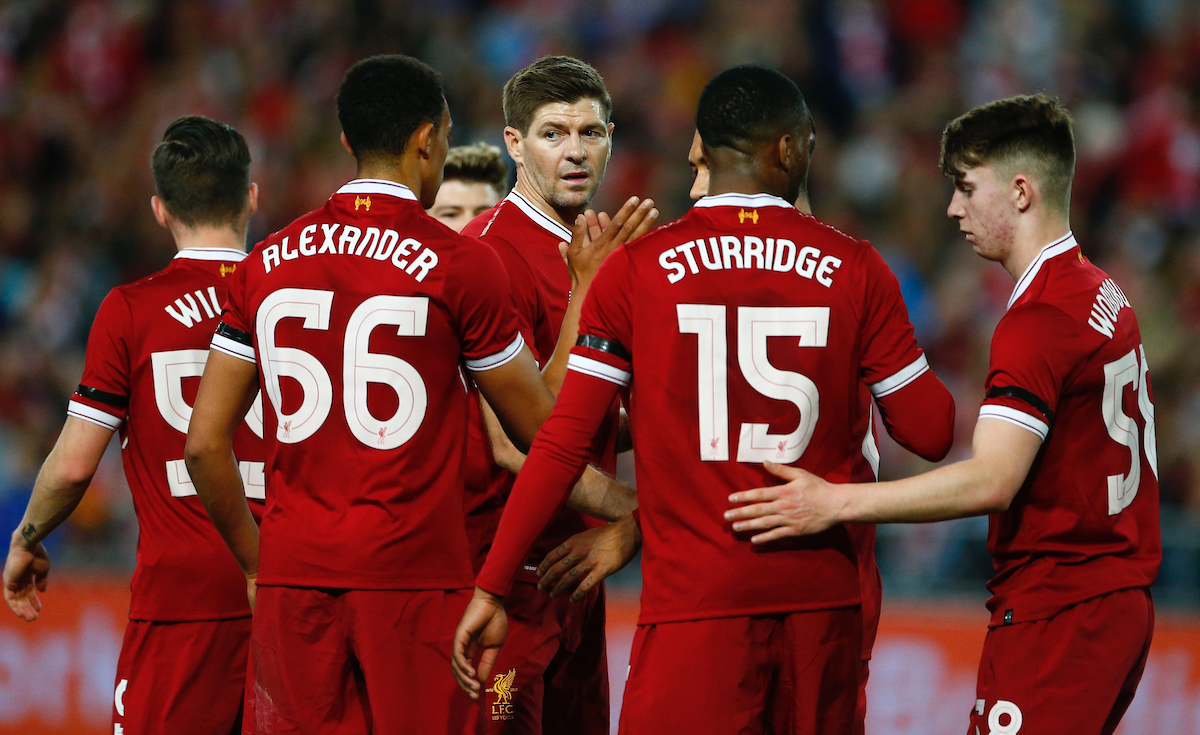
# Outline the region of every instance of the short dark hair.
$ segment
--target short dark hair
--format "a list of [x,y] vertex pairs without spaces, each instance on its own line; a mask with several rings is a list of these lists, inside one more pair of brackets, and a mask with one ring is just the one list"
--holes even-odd
[[725,70],[708,82],[701,95],[696,114],[696,127],[705,146],[743,149],[788,134],[799,136],[804,130],[813,131],[812,117],[802,93],[792,80],[776,70],[756,65],[742,65]]
[[1017,173],[1017,168],[1030,173],[1042,184],[1045,197],[1052,206],[1065,212],[1069,207],[1070,193],[1076,159],[1071,115],[1058,101],[1043,94],[1016,96],[991,102],[973,109],[947,124],[942,136],[940,165],[943,173],[956,179],[967,169],[982,165],[1002,168]]
[[444,181],[457,180],[472,183],[484,183],[492,186],[502,195],[506,192],[508,183],[508,170],[498,147],[482,142],[454,147],[449,150],[444,167]]
[[250,153],[243,136],[229,125],[201,116],[184,116],[171,123],[151,155],[151,169],[155,182],[156,192],[172,215],[186,226],[223,226],[237,221],[246,210],[250,183]]
[[417,59],[402,55],[377,55],[359,61],[348,69],[339,88],[337,99],[338,119],[357,160],[379,155],[398,156],[403,154],[410,138],[424,122],[439,126],[446,105],[441,77],[438,72]]
[[547,56],[536,61],[513,75],[506,83],[503,89],[503,110],[506,124],[526,135],[538,109],[545,104],[558,102],[569,104],[585,98],[596,98],[601,104],[604,119],[607,123],[612,113],[612,100],[601,75],[589,64],[573,57],[561,56]]

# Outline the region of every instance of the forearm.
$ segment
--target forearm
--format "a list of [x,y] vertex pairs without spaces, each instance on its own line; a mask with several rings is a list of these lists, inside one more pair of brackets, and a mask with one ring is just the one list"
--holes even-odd
[[85,478],[69,479],[59,471],[52,453],[38,474],[26,511],[12,537],[12,544],[32,549],[66,520],[78,505],[90,484],[91,474]]
[[525,461],[526,455],[516,448],[505,432],[494,411],[484,398],[480,395],[479,402],[495,464],[514,474],[519,472]]
[[615,521],[629,516],[638,505],[635,488],[589,466],[574,487],[566,505],[572,510],[606,521]]
[[44,539],[68,517],[78,505],[89,485],[113,433],[112,429],[68,416],[54,448],[44,462],[37,477],[24,515],[13,536],[13,543],[31,549]]
[[200,500],[213,523],[247,576],[256,576],[258,567],[258,529],[246,499],[240,473],[232,451],[214,451],[194,452],[189,450],[186,457],[188,470]]
[[842,497],[842,508],[839,514],[841,522],[885,523],[890,522],[930,522],[1000,512],[1007,508],[1012,496],[1003,475],[994,472],[982,462],[974,458],[897,481],[834,486]]

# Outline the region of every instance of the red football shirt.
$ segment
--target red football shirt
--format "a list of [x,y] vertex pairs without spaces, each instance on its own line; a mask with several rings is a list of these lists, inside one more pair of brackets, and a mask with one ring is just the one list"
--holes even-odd
[[462,469],[467,428],[467,394],[459,364],[474,372],[496,368],[517,356],[523,346],[502,265],[490,247],[457,234],[427,215],[407,186],[381,180],[356,180],[339,189],[326,204],[259,243],[236,274],[213,347],[257,364],[263,393],[269,398],[264,424],[271,443],[266,472],[271,493],[261,528],[259,584],[368,589],[451,589],[470,587],[472,574],[463,522]]
[[[553,355],[570,297],[570,276],[557,247],[560,242],[571,240],[571,231],[536,207],[514,189],[493,208],[475,218],[463,231],[464,235],[477,237],[492,247],[505,265],[524,337],[542,366]],[[470,438],[468,444],[467,503],[467,526],[477,572],[481,568],[491,545],[507,498],[516,478],[495,464],[485,426],[479,412],[478,395],[473,392]],[[571,536],[593,525],[587,518],[573,511],[562,510],[539,538],[522,567],[518,578],[536,584],[535,570],[546,554]],[[616,474],[615,442],[619,401],[610,408],[610,418],[594,440],[591,463],[609,474]]]
[[[215,248],[191,248],[180,251],[165,270],[110,292],[99,309],[90,333],[83,378],[68,407],[70,415],[120,432],[123,462],[139,524],[137,562],[132,581],[130,619],[164,621],[216,620],[250,615],[244,576],[201,505],[184,464],[184,446],[194,398],[206,362],[208,347],[232,274],[242,267],[245,252]],[[261,403],[257,402],[236,435],[234,447],[248,496],[261,500],[264,496],[262,421]]]
[[1135,314],[1125,296],[1111,278],[1083,257],[1072,234],[1045,247],[1019,280],[992,340],[990,368],[980,418],[1006,420],[1037,434],[1044,442],[1024,483],[1007,511],[990,516],[989,542],[996,573],[989,583],[991,626],[1045,618],[1083,600],[1120,589],[1149,586],[1155,580],[1161,557],[1154,409],[1146,359]]
[[644,546],[641,624],[839,607],[860,603],[859,560],[846,528],[840,526],[820,535],[757,547],[723,521],[730,491],[777,483],[760,465],[763,460],[795,464],[834,481],[872,481],[869,396],[884,397],[918,380],[929,368],[914,338],[896,279],[873,248],[801,213],[776,196],[729,194],[702,199],[686,216],[619,250],[604,264],[589,293],[566,384],[517,481],[492,552],[476,584],[492,592],[504,594],[519,556],[563,488],[579,473],[586,439],[600,420],[598,414],[620,387],[628,386]]

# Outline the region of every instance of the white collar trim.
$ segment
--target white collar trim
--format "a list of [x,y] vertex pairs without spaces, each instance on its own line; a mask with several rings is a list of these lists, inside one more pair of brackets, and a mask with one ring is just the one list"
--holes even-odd
[[184,248],[177,253],[173,259],[186,259],[212,261],[240,262],[248,255],[243,251],[227,248]]
[[1007,304],[1007,308],[1011,308],[1014,303],[1029,287],[1045,262],[1052,258],[1070,251],[1079,245],[1070,231],[1065,236],[1044,247],[1016,283],[1014,290]]
[[733,193],[728,193],[712,196],[706,196],[695,202],[694,207],[716,207],[721,206],[756,207],[773,207],[794,208],[793,205],[778,197],[764,193],[753,194]]
[[407,186],[395,182],[377,179],[357,179],[348,183],[337,190],[336,194],[374,194],[387,195],[414,201],[419,200]]
[[571,242],[572,236],[571,230],[539,209],[514,188],[504,199],[513,203],[538,225],[567,242]]

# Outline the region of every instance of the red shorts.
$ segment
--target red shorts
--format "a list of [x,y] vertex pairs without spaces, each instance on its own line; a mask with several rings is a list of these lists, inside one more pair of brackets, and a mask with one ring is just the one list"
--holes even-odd
[[670,732],[770,733],[804,735],[843,735],[852,731],[860,689],[862,620],[860,607],[748,617],[736,617],[639,626],[633,643],[630,675],[626,686],[619,731],[623,735],[657,735]]
[[608,735],[610,714],[605,635],[606,612],[603,585],[597,585],[578,603],[570,603],[566,597],[553,599],[530,583],[516,582],[505,601],[509,629],[493,671],[493,680],[515,671],[509,696],[499,695],[487,687],[482,714],[488,735]]
[[251,618],[247,617],[216,621],[170,622],[130,621],[127,626],[117,666],[113,716],[114,732],[129,735],[171,734],[222,735],[240,733],[251,625]]
[[1153,630],[1153,606],[1148,589],[1138,588],[1115,592],[1079,603],[1050,618],[988,629],[980,664],[975,707],[971,711],[968,733],[990,735],[1062,735],[1111,735],[1132,700],[1145,667]]
[[453,633],[471,597],[471,589],[443,591],[341,590],[261,586],[257,589],[254,631],[256,733],[293,733],[407,735],[476,733],[480,722],[478,706],[460,690],[451,673],[450,658]]

